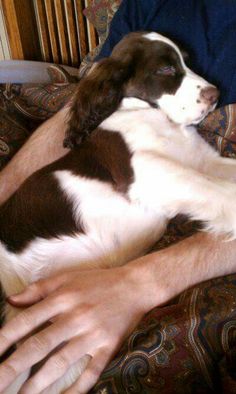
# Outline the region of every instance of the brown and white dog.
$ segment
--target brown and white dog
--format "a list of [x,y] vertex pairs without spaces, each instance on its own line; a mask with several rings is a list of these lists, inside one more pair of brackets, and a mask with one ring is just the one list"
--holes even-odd
[[[236,237],[236,162],[231,159],[224,159],[201,138],[192,125],[196,124],[214,109],[219,95],[217,89],[187,68],[182,52],[173,42],[157,33],[139,32],[129,34],[113,49],[112,56],[97,63],[89,74],[79,83],[78,92],[71,106],[68,128],[64,144],[71,149],[67,155],[33,174],[0,208],[0,280],[7,296],[21,290],[30,283],[60,271],[70,270],[76,267],[110,267],[124,264],[146,252],[162,235],[170,219],[179,213],[187,214],[190,218],[203,221],[207,230]],[[80,362],[71,368],[65,377],[43,392],[58,394],[80,374]],[[27,373],[7,391],[12,394],[17,393]],[[17,311],[10,307],[5,317],[8,321]]]

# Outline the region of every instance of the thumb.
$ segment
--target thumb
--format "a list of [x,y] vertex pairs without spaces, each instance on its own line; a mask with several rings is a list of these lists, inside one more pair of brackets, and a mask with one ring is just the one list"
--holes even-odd
[[29,306],[40,301],[45,298],[50,294],[55,291],[63,284],[64,284],[67,278],[67,274],[61,274],[44,280],[40,280],[32,284],[27,287],[21,292],[17,294],[12,295],[7,298],[7,301],[12,305],[18,307],[22,307]]

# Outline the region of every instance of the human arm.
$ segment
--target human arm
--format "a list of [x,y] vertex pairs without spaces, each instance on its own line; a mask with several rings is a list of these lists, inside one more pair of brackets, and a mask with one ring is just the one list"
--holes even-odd
[[56,114],[41,125],[32,135],[22,147],[14,156],[9,163],[0,173],[0,204],[4,202],[10,195],[14,193],[27,177],[40,168],[56,160],[66,154],[69,151],[63,147],[63,140],[64,138],[69,107],[65,106]]
[[[28,305],[36,303],[9,323],[3,329],[0,334],[0,352],[4,351],[8,346],[21,338],[45,321],[57,316],[51,326],[41,331],[26,341],[0,368],[0,391],[15,378],[13,371],[19,373],[41,359],[50,352],[52,344],[51,338],[58,338],[57,344],[61,343],[63,339],[68,339],[68,344],[62,348],[58,354],[50,357],[45,367],[27,382],[22,390],[23,394],[39,392],[67,368],[74,361],[85,354],[89,354],[93,357],[86,371],[76,383],[76,390],[82,393],[86,392],[94,385],[103,369],[119,347],[124,339],[132,331],[144,314],[156,306],[164,304],[184,290],[202,281],[235,272],[236,268],[236,241],[226,242],[205,233],[199,233],[170,247],[135,260],[123,267],[106,270],[80,271],[56,276],[54,279],[45,280],[31,286],[23,293],[17,297],[11,299],[15,305]],[[32,347],[38,349],[32,353]]]

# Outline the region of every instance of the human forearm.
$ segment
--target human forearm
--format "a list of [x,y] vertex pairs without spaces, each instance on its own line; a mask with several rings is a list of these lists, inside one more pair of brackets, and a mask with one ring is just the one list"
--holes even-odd
[[68,112],[68,107],[65,107],[51,118],[42,124],[33,134],[25,144],[16,154],[0,174],[0,203],[4,202],[24,181],[28,177],[35,171],[56,160],[67,153],[67,149],[63,148],[63,141],[65,134],[66,124],[66,120]]
[[160,251],[149,254],[132,262],[127,265],[131,275],[138,284],[137,291],[139,287],[142,295],[142,302],[147,311],[158,305],[165,303],[188,288],[203,281],[236,272],[236,241],[226,242],[223,237],[216,237],[210,234],[204,233],[198,233],[180,242]]

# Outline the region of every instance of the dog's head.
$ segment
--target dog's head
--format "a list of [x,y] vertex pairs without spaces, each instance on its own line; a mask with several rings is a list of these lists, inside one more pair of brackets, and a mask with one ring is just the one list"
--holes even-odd
[[219,95],[218,89],[188,69],[184,61],[184,53],[175,43],[157,33],[137,32],[128,34],[116,45],[110,57],[102,60],[95,65],[90,72],[79,84],[79,88],[71,107],[71,113],[64,145],[70,147],[77,145],[107,117],[115,111],[124,97],[134,97],[144,100],[152,106],[160,107],[173,122],[186,125],[198,123],[211,111],[215,108]]

